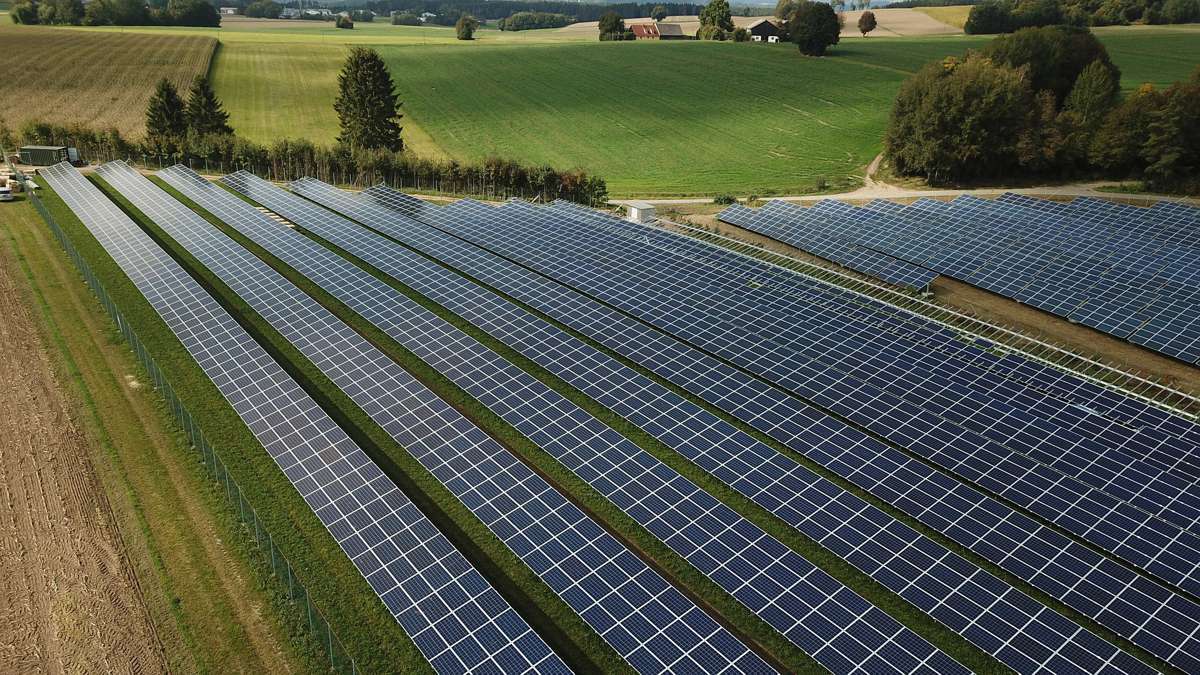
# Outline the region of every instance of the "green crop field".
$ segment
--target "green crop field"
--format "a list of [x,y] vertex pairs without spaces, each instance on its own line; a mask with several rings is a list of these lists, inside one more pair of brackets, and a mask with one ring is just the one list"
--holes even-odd
[[144,110],[156,80],[166,77],[183,89],[190,86],[193,78],[208,71],[216,40],[201,34],[183,36],[154,34],[87,32],[35,26],[15,26],[4,17],[0,17],[0,43],[11,58],[4,72],[0,102],[0,121],[13,129],[28,120],[86,124],[103,129],[114,128],[128,135],[141,135],[144,123]]
[[[927,62],[985,45],[990,37],[970,36],[846,39],[825,59],[804,58],[794,47],[722,43],[600,43],[576,33],[551,30],[505,33],[483,29],[474,43],[455,41],[451,29],[367,23],[345,32],[322,22],[227,20],[223,29],[135,28],[146,35],[213,35],[222,41],[212,68],[216,88],[240,133],[263,144],[290,137],[332,143],[338,128],[332,105],[338,69],[349,45],[360,44],[378,48],[390,65],[403,103],[405,137],[410,149],[422,156],[471,160],[497,156],[567,168],[578,167],[605,177],[614,196],[646,195],[779,194],[852,186],[879,149],[891,101],[904,77]],[[1122,85],[1128,91],[1145,81],[1161,87],[1187,76],[1200,58],[1200,26],[1149,27],[1105,28],[1097,31],[1123,72]]]

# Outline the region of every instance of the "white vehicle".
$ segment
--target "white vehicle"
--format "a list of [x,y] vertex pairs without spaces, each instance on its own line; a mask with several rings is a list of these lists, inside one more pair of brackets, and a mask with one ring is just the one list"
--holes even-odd
[[13,196],[11,187],[4,186],[6,187],[0,187],[0,202],[13,201],[14,197]]

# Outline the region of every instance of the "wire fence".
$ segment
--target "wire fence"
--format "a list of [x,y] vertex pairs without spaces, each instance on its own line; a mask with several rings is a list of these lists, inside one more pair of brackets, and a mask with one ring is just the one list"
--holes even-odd
[[220,455],[209,443],[161,370],[89,266],[74,246],[66,233],[33,190],[26,190],[28,197],[132,349],[140,364],[144,367],[155,387],[165,400],[212,479],[219,485],[249,536],[253,539],[266,564],[290,603],[303,613],[308,629],[328,656],[330,671],[358,675],[356,664],[321,612],[314,604],[307,589],[299,580],[293,566],[274,542],[273,536],[264,526],[254,506],[247,501],[243,491],[230,474]]

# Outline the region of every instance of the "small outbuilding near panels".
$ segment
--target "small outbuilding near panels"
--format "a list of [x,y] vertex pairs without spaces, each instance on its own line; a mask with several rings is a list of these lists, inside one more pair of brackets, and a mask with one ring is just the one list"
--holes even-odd
[[47,146],[27,145],[19,148],[18,155],[21,164],[35,166],[50,166],[68,160],[68,148],[64,146]]

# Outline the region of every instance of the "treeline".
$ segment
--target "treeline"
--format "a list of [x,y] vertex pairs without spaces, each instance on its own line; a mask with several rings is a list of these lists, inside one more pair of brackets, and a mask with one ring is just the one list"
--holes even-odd
[[10,16],[13,22],[18,24],[109,25],[145,25],[215,27],[220,26],[220,16],[215,7],[205,0],[153,0],[149,5],[143,0],[91,0],[86,6],[79,0],[26,0],[13,5],[10,10]]
[[1160,91],[1147,84],[1123,99],[1119,96],[1119,72],[1104,47],[1087,29],[1059,26],[1024,29],[992,41],[983,51],[930,63],[903,84],[893,109],[885,138],[885,154],[899,174],[920,176],[937,186],[989,181],[1011,182],[1014,178],[1056,180],[1088,177],[1141,180],[1155,191],[1196,193],[1200,186],[1200,68],[1187,80]]
[[892,2],[883,7],[887,9],[898,8],[937,7],[951,6],[972,5],[976,4],[979,0],[901,0],[896,2]]
[[506,199],[511,198],[550,200],[561,198],[594,207],[607,202],[606,181],[581,170],[557,170],[548,166],[526,166],[510,160],[491,158],[472,164],[416,158],[408,153],[383,150],[353,150],[344,145],[320,146],[307,141],[281,140],[267,147],[234,135],[189,135],[180,139],[171,152],[164,153],[159,145],[125,138],[117,130],[99,131],[83,125],[60,125],[30,121],[15,134],[0,125],[0,146],[13,147],[23,144],[68,145],[78,148],[83,158],[97,162],[125,159],[150,167],[182,163],[200,172],[223,173],[244,169],[273,180],[294,180],[308,175],[334,184],[364,187],[383,182],[396,188]]
[[1200,21],[1200,0],[986,0],[972,7],[964,29],[969,34],[996,34],[1013,32],[1022,28],[1056,25],[1091,26],[1126,25],[1134,23],[1157,24],[1176,24]]
[[441,25],[453,25],[459,16],[466,14],[482,20],[499,20],[520,12],[535,12],[573,16],[578,21],[597,21],[605,12],[612,11],[624,18],[635,18],[649,16],[654,7],[661,5],[666,8],[669,15],[698,15],[704,5],[688,3],[621,3],[608,5],[554,0],[544,2],[521,0],[374,0],[365,5],[380,15],[390,15],[397,12],[418,15],[428,12],[438,16],[432,22]]
[[576,22],[576,17],[562,14],[543,12],[533,12],[526,11],[514,13],[510,16],[500,20],[498,26],[501,31],[517,31],[534,29],[555,28],[563,27]]

